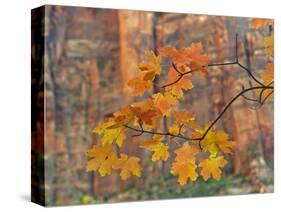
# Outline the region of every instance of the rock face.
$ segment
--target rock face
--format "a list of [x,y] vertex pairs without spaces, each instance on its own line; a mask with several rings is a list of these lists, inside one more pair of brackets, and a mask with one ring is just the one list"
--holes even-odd
[[[239,53],[243,62],[252,66],[257,74],[264,68],[264,63],[256,64],[261,54],[256,55],[252,45],[250,55],[245,59],[245,47],[244,42],[249,42],[259,48],[258,44],[262,44],[262,37],[259,33],[248,31],[249,19],[241,18],[163,13],[56,6],[46,6],[32,11],[32,156],[33,160],[32,181],[33,200],[46,205],[78,204],[83,195],[108,195],[114,192],[124,191],[130,185],[144,189],[156,176],[169,171],[169,163],[152,166],[147,159],[143,160],[144,169],[147,173],[141,180],[121,181],[117,175],[102,178],[95,174],[85,172],[85,166],[87,159],[84,155],[85,150],[97,142],[98,137],[92,134],[92,128],[121,107],[134,101],[127,86],[127,81],[137,73],[137,65],[144,57],[144,51],[167,45],[179,47],[189,46],[193,42],[202,42],[206,52],[213,62],[232,61],[235,56],[235,33],[238,32],[241,39],[239,43]],[[239,173],[248,173],[247,162],[249,158],[247,152],[251,144],[255,144],[256,151],[261,152],[265,160],[273,160],[273,106],[271,102],[258,111],[251,111],[244,100],[240,98],[217,126],[223,128],[231,134],[234,140],[238,142],[238,148],[234,161],[234,172]],[[247,75],[237,67],[227,67],[223,68],[211,68],[208,78],[194,78],[195,89],[187,94],[183,107],[187,106],[200,117],[200,124],[206,123],[213,119],[237,91],[237,81],[248,83]],[[144,152],[127,142],[123,150],[132,154],[147,156]]]

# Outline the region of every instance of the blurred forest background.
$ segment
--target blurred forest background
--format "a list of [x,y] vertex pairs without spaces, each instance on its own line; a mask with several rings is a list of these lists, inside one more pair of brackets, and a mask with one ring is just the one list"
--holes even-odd
[[[122,151],[140,156],[144,169],[142,178],[122,181],[116,172],[110,176],[101,177],[96,173],[86,173],[85,166],[87,159],[84,154],[99,138],[91,132],[96,125],[114,112],[134,101],[126,82],[137,74],[137,65],[145,59],[144,51],[153,50],[168,45],[178,47],[188,47],[193,42],[202,42],[205,52],[210,58],[210,62],[232,62],[235,57],[235,33],[239,34],[238,52],[241,62],[250,68],[257,77],[265,69],[266,57],[263,45],[264,32],[250,28],[251,18],[229,17],[168,13],[55,6],[41,7],[41,13],[32,13],[33,30],[32,36],[37,42],[32,44],[32,97],[38,108],[32,112],[36,118],[32,123],[32,148],[33,166],[39,170],[32,170],[32,188],[41,186],[41,190],[32,198],[43,198],[46,205],[54,205],[170,198],[252,193],[273,191],[273,99],[258,110],[251,109],[254,105],[240,97],[215,127],[225,130],[237,144],[236,150],[223,174],[222,180],[218,182],[211,180],[206,182],[199,180],[182,187],[177,184],[176,179],[169,174],[170,161],[154,163],[149,160],[150,154],[134,145],[134,140],[145,138],[143,136],[134,138],[124,144]],[[241,89],[241,83],[248,87],[251,83],[246,73],[236,66],[211,67],[207,78],[193,77],[194,89],[187,93],[182,105],[196,114],[198,122],[203,125],[213,120],[223,108]],[[40,178],[42,172],[44,172],[44,179]],[[46,143],[41,143],[44,136]]]

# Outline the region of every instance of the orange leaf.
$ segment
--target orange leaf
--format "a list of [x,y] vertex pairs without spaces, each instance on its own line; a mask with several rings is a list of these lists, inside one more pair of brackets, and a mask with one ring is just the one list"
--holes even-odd
[[193,87],[192,81],[185,76],[183,76],[180,80],[179,77],[180,77],[179,75],[173,67],[171,67],[168,73],[168,79],[167,84],[171,84],[170,86],[166,87],[166,91],[172,90],[171,91],[171,93],[176,96],[178,97],[182,97],[183,95],[183,90],[185,90],[192,89]]
[[263,73],[262,71],[261,77],[263,81],[264,84],[267,85],[271,83],[274,79],[274,65],[273,63],[269,63],[267,64],[267,68]]
[[133,79],[128,82],[128,86],[132,88],[133,90],[133,94],[136,96],[141,96],[143,95],[145,91],[149,90],[152,86],[152,82],[148,80],[144,80],[138,77],[137,77]]
[[149,99],[144,102],[138,102],[131,105],[131,109],[136,117],[138,121],[138,123],[143,124],[145,124],[151,127],[152,127],[156,124],[157,120],[161,117],[161,113],[159,109],[156,107],[151,99]]
[[227,163],[223,156],[218,156],[220,157],[213,158],[209,158],[202,161],[199,165],[202,169],[200,175],[203,176],[203,177],[205,181],[209,179],[211,176],[212,175],[214,179],[216,179],[218,182],[221,178],[221,173],[222,173],[220,168],[223,168]]
[[190,66],[190,69],[194,71],[196,70],[201,71],[199,70],[207,71],[204,69],[206,69],[208,65],[209,59],[207,55],[202,55],[203,48],[201,43],[192,43],[192,44],[189,50],[189,53],[192,59]]
[[173,105],[177,105],[178,103],[177,99],[172,96],[173,95],[166,94],[164,95],[160,93],[157,93],[152,96],[155,107],[159,109],[163,115],[164,115],[168,116],[170,113]]
[[114,122],[115,123],[107,127],[107,129],[113,129],[118,128],[120,127],[128,124],[133,120],[134,116],[133,112],[132,112],[130,106],[126,107],[117,112],[114,113],[114,119],[113,117]]
[[192,162],[195,162],[195,157],[198,153],[198,148],[194,145],[189,145],[188,143],[184,143],[182,146],[182,147],[179,148],[174,151],[176,155],[176,160]]
[[189,66],[192,71],[194,69],[203,70],[203,67],[207,67],[209,61],[208,56],[202,54],[203,48],[201,43],[192,43],[190,48],[183,48],[178,50],[174,48],[169,46],[161,48],[159,50],[160,55],[171,58],[174,63],[179,67],[185,66]]
[[189,145],[188,143],[184,143],[183,146],[175,150],[175,154],[176,154],[175,160],[172,164],[171,173],[176,176],[177,175],[179,176],[178,181],[181,186],[185,185],[186,184],[188,179],[194,181],[197,179],[198,175],[196,171],[197,166],[195,163],[196,159],[195,158],[198,153],[198,151],[197,147],[193,145]]
[[195,119],[194,115],[189,112],[186,110],[181,110],[179,111],[172,111],[172,113],[175,118],[176,123],[181,124],[188,124]]
[[194,181],[197,179],[198,175],[196,171],[197,165],[196,167],[195,163],[183,162],[177,161],[179,162],[174,162],[172,166],[171,173],[174,175],[179,175],[178,180],[179,184],[182,186],[186,184],[188,179]]
[[269,19],[263,19],[255,18],[257,19],[253,19],[251,23],[251,25],[252,27],[257,29],[258,28],[266,26],[271,25],[273,24],[273,20]]
[[147,58],[147,62],[142,63],[139,65],[139,69],[143,72],[145,72],[150,73],[150,77],[147,79],[153,80],[155,76],[155,75],[159,75],[161,70],[161,58],[160,56],[156,56],[153,51],[146,51],[145,53]]
[[159,49],[159,53],[164,57],[168,57],[171,58],[174,63],[179,66],[184,66],[190,64],[191,60],[192,60],[190,56],[186,52],[186,48],[181,48],[183,49],[178,50],[173,47],[167,46],[169,47],[164,47]]
[[142,148],[144,148],[154,152],[152,156],[152,161],[156,161],[161,160],[165,161],[169,158],[170,154],[169,155],[168,149],[169,147],[162,142],[160,141],[157,140],[153,141],[149,141],[145,142],[139,146]]
[[215,142],[218,146],[221,151],[225,153],[231,153],[232,149],[236,146],[236,143],[232,141],[229,141],[228,136],[225,132],[221,131],[217,131],[219,132],[216,132]]
[[117,160],[113,166],[113,169],[119,169],[121,170],[120,175],[122,180],[126,180],[130,178],[133,175],[140,177],[142,168],[139,163],[139,161],[140,159],[136,157],[127,157],[129,156],[125,154],[121,154],[121,158]]

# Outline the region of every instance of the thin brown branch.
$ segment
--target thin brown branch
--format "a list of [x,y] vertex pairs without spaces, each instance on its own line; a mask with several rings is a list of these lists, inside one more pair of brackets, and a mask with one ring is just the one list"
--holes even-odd
[[241,96],[250,91],[254,90],[265,89],[269,89],[273,90],[275,88],[272,86],[257,86],[255,87],[251,87],[243,90],[236,95],[225,107],[219,114],[212,123],[211,123],[202,136],[202,137],[199,141],[199,145],[202,150],[201,142],[205,137],[211,129],[224,114],[233,103]]
[[179,70],[175,64],[173,62],[172,65],[175,70],[179,75],[179,76],[182,75],[182,72],[180,71]]
[[180,81],[185,75],[190,74],[196,70],[194,70],[188,71],[183,73],[179,71],[174,63],[172,63],[173,66],[177,73],[178,73],[179,77],[174,81],[170,83],[163,85],[162,88],[165,88],[173,85]]
[[178,135],[167,132],[163,132],[151,131],[143,129],[135,128],[131,126],[127,125],[124,125],[125,127],[129,129],[140,133],[143,134],[143,133],[155,135],[160,135],[173,137],[178,138],[185,140],[199,140],[199,138],[192,138],[186,137],[182,135]]
[[269,93],[268,94],[263,100],[261,104],[262,105],[265,103],[268,98],[272,95],[274,91],[273,90]]
[[[124,126],[127,127],[127,128],[140,133],[141,134],[145,133],[148,134],[157,135],[161,135],[173,137],[182,139],[188,141],[192,141],[196,140],[199,141],[199,146],[202,150],[202,146],[201,143],[208,133],[217,122],[225,113],[230,107],[238,98],[242,96],[246,93],[250,91],[263,89],[272,90],[272,91],[269,95],[269,96],[273,93],[274,87],[272,86],[255,86],[257,87],[252,87],[245,89],[240,92],[233,98],[231,100],[218,115],[211,123],[207,129],[205,131],[201,137],[197,138],[192,138],[184,136],[180,134],[178,134],[178,135],[167,132],[162,132],[152,131],[146,130],[141,127],[140,129],[127,125]],[[265,102],[266,100],[262,101]],[[270,97],[265,97],[268,98]]]
[[[238,53],[238,34],[236,34],[235,45],[235,61],[233,62],[215,63],[208,64],[208,67],[225,66],[234,65],[238,65],[239,67],[245,71],[246,71],[250,78],[251,78],[258,84],[262,86],[266,86],[261,82],[252,74],[251,70],[240,63]],[[180,81],[184,76],[193,72],[195,72],[195,70],[192,70],[184,73],[180,72],[177,67],[173,62],[172,65],[175,70],[179,75],[179,77],[173,82],[164,85],[160,88],[165,88],[173,85]],[[202,68],[204,68],[203,66]]]

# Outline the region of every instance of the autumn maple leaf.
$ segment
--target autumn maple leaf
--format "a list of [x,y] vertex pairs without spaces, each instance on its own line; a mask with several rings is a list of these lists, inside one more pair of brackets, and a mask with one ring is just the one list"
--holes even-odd
[[161,56],[166,57],[170,57],[174,64],[176,64],[178,66],[184,66],[189,65],[192,59],[189,54],[187,54],[186,48],[184,48],[177,50],[176,48],[169,46],[165,46],[167,47],[159,48],[158,50]]
[[107,144],[103,146],[95,146],[91,149],[86,152],[86,156],[93,158],[89,161],[88,162],[86,167],[86,171],[96,171],[97,171],[97,169],[101,176],[103,176],[111,174],[112,166],[113,163],[117,160],[117,156],[116,153],[112,152],[112,146],[109,144]]
[[144,124],[149,127],[154,127],[157,121],[161,116],[161,112],[155,105],[152,99],[149,99],[143,102],[137,102],[131,105],[131,112],[132,110],[134,114],[137,119],[137,122],[142,125]]
[[169,94],[155,93],[157,94],[153,94],[152,99],[153,97],[153,102],[155,106],[156,107],[160,110],[162,114],[168,116],[170,113],[172,109],[172,106],[177,105],[178,105],[178,103],[177,99],[173,96]]
[[169,133],[174,135],[178,135],[180,132],[180,128],[181,128],[179,124],[175,123],[173,124],[169,127]]
[[186,76],[182,76],[184,77],[178,78],[180,77],[178,72],[172,67],[171,67],[168,73],[168,79],[167,84],[171,85],[168,87],[166,87],[166,91],[171,91],[172,94],[178,97],[182,97],[183,95],[183,90],[188,90],[193,88],[193,86],[192,81]]
[[188,49],[188,53],[192,59],[189,68],[193,71],[201,71],[206,72],[206,69],[208,65],[209,59],[207,55],[203,55],[202,52],[203,52],[203,48],[201,43],[192,43],[191,47],[189,48]]
[[96,133],[102,135],[103,135],[101,141],[103,145],[108,144],[112,144],[114,140],[118,146],[121,147],[126,137],[125,131],[126,129],[123,125],[118,127],[113,128],[111,127],[117,123],[114,121],[115,120],[111,118],[106,121],[102,123],[92,130]]
[[[153,51],[146,51],[145,54],[147,58],[147,62],[144,62],[139,65],[139,69],[144,72],[149,73],[154,73],[154,75],[159,75],[161,70],[161,56],[156,56]],[[152,80],[153,80],[153,78],[149,79]]]
[[125,154],[121,154],[121,158],[117,159],[113,165],[113,169],[120,169],[120,175],[122,180],[126,180],[130,178],[133,175],[140,177],[142,168],[139,163],[139,160],[141,160],[137,157],[127,157],[129,156]]
[[169,157],[170,155],[168,151],[169,147],[162,142],[158,140],[155,140],[151,141],[147,141],[141,144],[140,147],[143,148],[147,149],[153,152],[152,158],[151,158],[153,162],[160,160],[166,161]]
[[203,50],[202,44],[200,43],[192,43],[191,47],[189,48],[182,48],[178,50],[174,48],[169,46],[165,47],[159,49],[159,53],[164,57],[169,57],[177,67],[181,68],[182,67],[188,66],[192,71],[201,71],[206,72],[206,69],[208,65],[209,59],[207,55],[202,54]]
[[121,109],[121,110],[114,113],[113,116],[112,121],[113,119],[114,124],[111,124],[113,125],[107,127],[107,129],[113,129],[125,126],[126,125],[127,125],[134,120],[134,115],[130,107],[128,106]]
[[188,143],[184,143],[181,147],[175,150],[175,154],[176,154],[175,160],[172,164],[171,173],[174,175],[178,175],[178,181],[181,186],[185,185],[186,184],[188,179],[194,181],[197,179],[198,175],[196,171],[197,166],[195,162],[196,162],[196,158],[195,158],[198,153],[198,151],[197,147],[193,145],[189,145]]
[[220,168],[223,168],[227,163],[223,156],[213,158],[211,157],[202,161],[199,165],[200,168],[201,166],[201,171],[200,175],[202,176],[205,181],[209,179],[212,175],[213,177],[213,178],[217,180],[217,181],[221,179],[221,173],[222,173]]
[[193,114],[186,110],[181,110],[177,111],[176,110],[172,111],[172,113],[173,117],[174,115],[175,121],[176,123],[180,125],[183,124],[190,124],[190,122],[195,120],[195,116]]
[[[220,150],[221,151],[224,153],[231,153],[236,144],[234,141],[229,140],[229,136],[223,131],[219,131],[209,130],[208,134],[207,134],[201,142],[201,144],[203,151],[208,152],[210,153],[212,157],[216,157]],[[208,127],[207,126],[204,130],[200,129],[195,133],[193,133],[192,137],[199,137],[199,138],[203,136],[205,132]]]
[[143,95],[145,91],[149,90],[152,86],[152,82],[149,80],[145,80],[139,77],[135,77],[137,78],[134,78],[128,82],[128,86],[132,88],[133,90],[133,94],[136,96],[141,96]]

